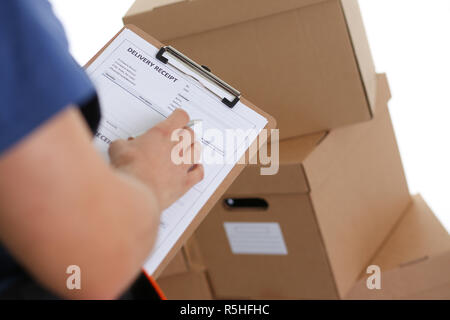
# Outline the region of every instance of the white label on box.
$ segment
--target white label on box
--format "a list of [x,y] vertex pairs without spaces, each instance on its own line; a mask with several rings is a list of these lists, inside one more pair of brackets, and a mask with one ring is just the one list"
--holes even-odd
[[287,255],[287,250],[281,229],[279,223],[267,223],[263,222],[259,223],[235,222],[224,222],[224,226],[229,243],[233,254],[250,254],[273,255]]

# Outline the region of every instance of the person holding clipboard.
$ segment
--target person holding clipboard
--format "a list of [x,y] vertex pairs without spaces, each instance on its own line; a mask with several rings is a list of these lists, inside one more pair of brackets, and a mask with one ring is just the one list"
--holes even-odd
[[[155,241],[161,212],[201,180],[204,174],[202,165],[174,164],[169,158],[175,142],[170,139],[172,131],[183,128],[193,137],[193,131],[186,128],[190,119],[183,110],[175,110],[170,117],[142,135],[133,139],[114,142],[109,149],[111,165],[103,161],[90,142],[101,118],[100,110],[94,87],[82,69],[69,54],[67,42],[63,29],[46,0],[2,0],[0,4],[0,133],[0,298],[17,299],[57,298],[106,299],[119,298],[136,278]],[[73,289],[67,286],[67,267],[77,265],[81,273],[81,287]]]

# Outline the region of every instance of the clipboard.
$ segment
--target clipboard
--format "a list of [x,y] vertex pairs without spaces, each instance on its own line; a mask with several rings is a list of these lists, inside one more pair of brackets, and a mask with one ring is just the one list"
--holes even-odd
[[[156,58],[163,63],[172,63],[168,56],[180,61],[190,69],[194,69],[201,78],[209,83],[213,83],[233,98],[228,98],[216,95],[227,107],[233,108],[239,101],[247,107],[251,109],[267,119],[267,123],[264,129],[268,130],[268,135],[259,135],[241,158],[242,161],[249,157],[249,149],[252,149],[259,142],[262,146],[270,136],[270,130],[276,128],[276,121],[272,116],[257,107],[241,96],[240,92],[232,87],[215,75],[206,67],[198,64],[174,48],[164,45],[140,29],[133,25],[125,25],[84,67],[85,69],[89,67],[118,36],[126,29],[130,30],[143,39],[157,48],[160,48]],[[246,165],[239,161],[231,170],[213,194],[203,206],[189,225],[156,269],[153,274],[149,275],[144,271],[150,277],[157,278],[185,243],[191,236],[209,212],[244,168]]]

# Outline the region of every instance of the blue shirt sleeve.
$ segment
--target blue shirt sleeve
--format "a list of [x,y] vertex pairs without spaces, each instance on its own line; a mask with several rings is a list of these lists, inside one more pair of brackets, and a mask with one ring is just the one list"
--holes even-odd
[[62,26],[54,14],[50,5],[47,0],[0,0],[0,154],[12,146],[65,107],[71,104],[82,105],[95,95],[94,87],[82,68],[77,64],[69,53],[67,40]]

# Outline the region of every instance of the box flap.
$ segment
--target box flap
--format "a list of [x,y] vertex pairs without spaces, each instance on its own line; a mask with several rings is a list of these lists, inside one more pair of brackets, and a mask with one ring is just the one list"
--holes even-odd
[[[262,165],[248,165],[236,179],[232,185],[227,191],[227,195],[247,195],[260,193],[263,194],[272,194],[307,193],[310,189],[302,165],[303,160],[313,151],[326,135],[326,131],[301,137],[284,140],[279,142],[278,147],[280,156],[279,159],[279,170],[277,174],[273,175],[261,175],[260,170]],[[268,147],[269,153],[271,149],[270,143]]]
[[444,299],[450,299],[450,273],[447,271],[450,270],[450,251],[438,256],[426,259],[384,272],[382,272],[381,279],[381,289],[368,290],[366,283],[366,279],[363,279],[357,283],[346,298],[349,299]]
[[291,138],[280,141],[279,147],[280,153],[280,164],[284,165],[289,164],[298,164],[302,163],[327,135],[327,132],[321,132],[317,133],[294,138]]
[[[365,136],[372,133],[371,126],[366,122],[332,130],[321,145],[321,148],[316,148],[305,160],[305,166],[315,174],[309,177],[312,186],[317,187],[321,185],[327,178],[330,172],[336,171],[335,166],[338,165],[348,156],[348,148],[355,148],[360,143],[365,143]],[[389,112],[386,105],[391,98],[391,92],[386,74],[377,74],[377,91],[376,104],[379,110],[372,122],[377,122],[382,121],[385,114]],[[338,144],[336,140],[340,142]]]
[[183,249],[178,252],[165,268],[157,278],[162,278],[167,277],[186,272],[188,271],[188,267],[187,262],[184,255]]
[[183,248],[188,266],[190,271],[205,271],[206,269],[205,263],[201,253],[199,245],[195,236],[196,235],[192,235],[191,237],[186,243]]
[[287,165],[280,165],[278,173],[274,175],[261,175],[260,171],[261,167],[257,165],[250,165],[245,168],[226,192],[226,196],[235,196],[260,194],[278,194],[301,193],[305,193],[309,192],[309,187],[307,183],[303,169],[301,164],[291,164]]
[[135,24],[141,26],[146,25],[145,30],[151,32],[151,35],[161,41],[172,39],[246,21],[255,19],[305,6],[327,1],[328,0],[285,0],[281,1],[265,0],[193,0],[189,1],[169,0],[137,0],[129,10],[123,19],[125,24]]
[[417,195],[412,198],[412,202],[407,210],[376,256],[372,261],[371,264],[380,266],[381,270],[387,270],[416,261],[423,258],[440,254],[446,251],[450,251],[450,238],[448,233],[420,195]]
[[438,220],[420,195],[415,195],[412,199],[411,203],[396,226],[387,238],[381,248],[369,264],[379,266],[381,270],[381,290],[367,290],[366,281],[368,276],[364,271],[361,275],[360,280],[351,291],[348,296],[349,299],[370,299],[418,298],[443,298],[442,294],[450,299],[450,275],[442,270],[448,270],[450,266],[450,238],[448,233]]
[[373,120],[367,122],[333,130],[303,162],[307,178],[311,188],[311,197],[333,270],[339,292],[343,297],[350,290],[392,229],[401,216],[410,201],[410,197],[398,148],[387,105],[389,94],[385,77],[381,75],[379,79],[380,89],[377,96],[377,111]]

